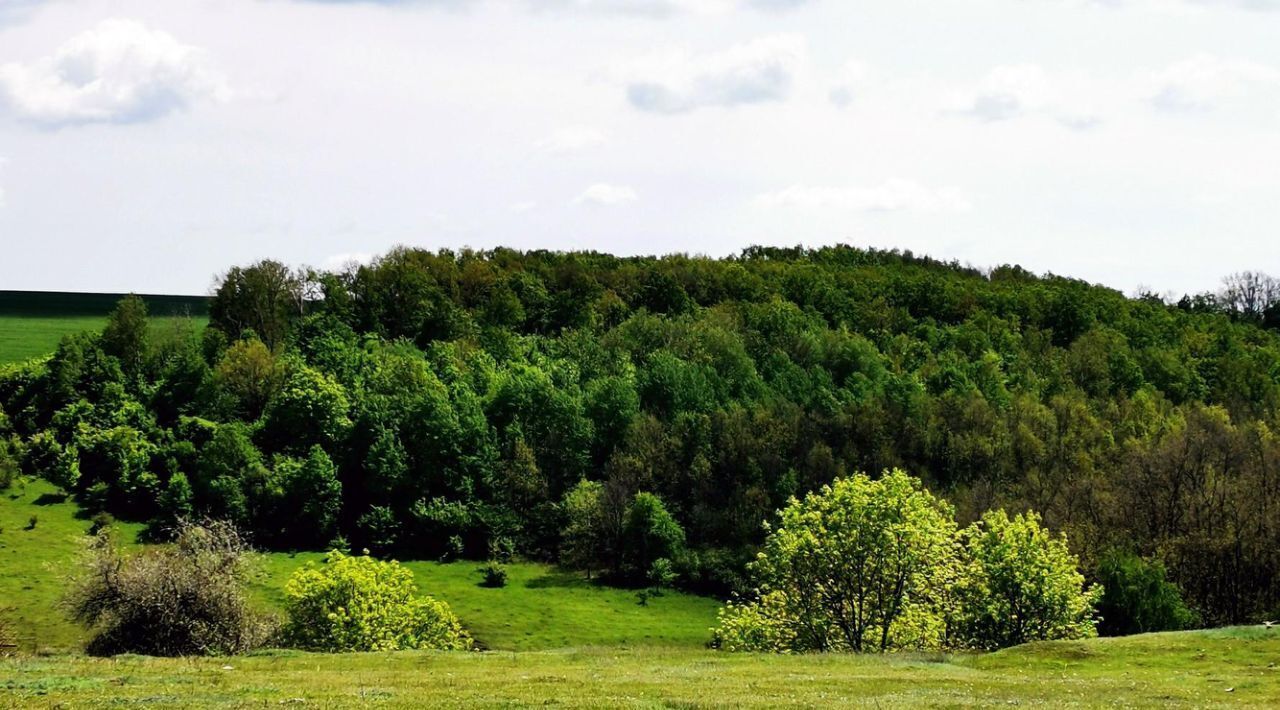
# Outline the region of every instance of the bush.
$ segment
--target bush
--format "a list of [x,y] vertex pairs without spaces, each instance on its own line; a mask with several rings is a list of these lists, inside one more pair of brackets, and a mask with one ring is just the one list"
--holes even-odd
[[104,512],[98,512],[92,516],[91,525],[86,533],[94,537],[104,530],[110,528],[115,522],[114,517],[108,513]]
[[985,649],[996,649],[1039,640],[1086,638],[1096,635],[1095,606],[1103,591],[1096,587],[1086,588],[1075,556],[1069,552],[1065,536],[1055,537],[1040,524],[1039,516],[1033,513],[1010,518],[1003,510],[990,512],[962,534],[966,555],[966,563],[957,592],[959,607],[956,633],[960,644]]
[[1164,566],[1158,561],[1149,561],[1132,554],[1117,552],[1107,556],[1099,566],[1098,578],[1104,590],[1098,605],[1100,619],[1097,631],[1104,636],[1113,636],[1191,628],[1199,622],[1197,614],[1186,606],[1177,585],[1167,580]]
[[395,562],[379,561],[367,556],[348,556],[336,551],[330,553],[323,565],[309,564],[295,573],[285,587],[285,605],[289,617],[284,636],[289,643],[302,649],[331,652],[418,649],[463,650],[471,647],[471,640],[447,604],[425,596],[416,596],[412,572]]
[[482,576],[482,586],[490,588],[498,588],[505,587],[507,582],[507,571],[505,567],[502,563],[495,559],[490,561],[478,570]]
[[136,555],[123,556],[107,529],[93,539],[80,574],[71,580],[64,604],[71,617],[94,632],[87,649],[94,654],[136,653],[161,656],[237,654],[260,646],[273,634],[274,621],[248,607],[243,589],[248,573],[248,547],[233,527],[223,522],[202,525],[180,524],[174,545],[149,549]]

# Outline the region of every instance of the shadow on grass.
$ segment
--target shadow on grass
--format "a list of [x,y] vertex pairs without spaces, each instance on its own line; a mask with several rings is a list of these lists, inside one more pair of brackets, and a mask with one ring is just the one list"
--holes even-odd
[[555,570],[533,579],[527,581],[524,586],[531,589],[570,588],[577,588],[598,586],[597,580],[586,580],[580,573],[563,570]]
[[43,506],[54,505],[64,503],[68,500],[69,495],[65,493],[44,493],[33,500],[33,505]]

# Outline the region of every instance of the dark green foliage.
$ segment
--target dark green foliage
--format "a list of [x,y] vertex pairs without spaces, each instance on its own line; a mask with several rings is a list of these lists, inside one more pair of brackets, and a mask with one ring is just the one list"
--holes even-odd
[[[685,532],[667,510],[661,499],[651,493],[638,493],[627,510],[623,523],[621,542],[623,573],[638,581],[648,580],[656,564],[664,570],[663,577],[671,577],[665,580],[670,582],[674,575],[667,575],[671,568],[671,560],[678,559],[684,554]],[[658,565],[660,560],[666,564]]]
[[1114,636],[1192,628],[1198,621],[1197,615],[1184,604],[1179,588],[1167,579],[1164,565],[1157,561],[1148,561],[1130,553],[1115,552],[1105,557],[1099,567],[1097,577],[1104,590],[1098,606],[1100,620],[1098,626],[1099,633],[1106,636]]
[[500,588],[506,586],[507,582],[507,571],[504,565],[500,562],[496,560],[491,560],[478,570],[482,577],[481,585],[485,587],[494,588]]
[[[120,517],[148,519],[161,530],[187,514],[235,519],[261,546],[318,547],[341,534],[358,549],[422,558],[488,556],[491,539],[508,538],[520,554],[644,584],[655,560],[669,559],[681,585],[724,595],[743,586],[744,567],[764,538],[763,524],[789,501],[856,470],[908,469],[956,506],[962,525],[994,507],[1040,511],[1049,530],[1066,533],[1087,569],[1098,569],[1098,552],[1122,545],[1159,562],[1207,623],[1242,623],[1280,606],[1280,507],[1267,503],[1280,497],[1280,336],[1265,329],[1269,305],[1214,296],[1188,297],[1175,306],[1009,265],[983,272],[906,253],[839,247],[818,249],[757,247],[725,260],[683,256],[624,258],[588,253],[400,249],[342,273],[298,272],[271,261],[231,270],[220,284],[205,333],[151,334],[138,365],[136,328],[66,338],[48,361],[0,367],[0,404],[12,453],[25,473],[43,476]],[[655,495],[683,546],[629,524],[638,493]],[[136,303],[121,304],[117,322],[136,322]]]

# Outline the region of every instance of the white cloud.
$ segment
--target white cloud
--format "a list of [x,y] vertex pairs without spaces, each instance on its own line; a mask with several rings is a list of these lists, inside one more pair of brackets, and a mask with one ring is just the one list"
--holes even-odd
[[806,46],[803,38],[791,34],[758,39],[715,54],[693,55],[680,49],[640,59],[628,69],[627,95],[632,105],[641,110],[666,114],[682,113],[709,106],[727,107],[784,100],[788,97],[805,58]]
[[838,76],[829,93],[829,97],[832,103],[842,108],[848,106],[858,98],[860,94],[872,84],[871,70],[867,64],[856,60],[850,60],[840,69]]
[[746,9],[776,12],[794,9],[806,4],[811,0],[524,0],[528,7],[535,11],[555,13],[589,13],[605,15],[620,15],[661,18],[684,14],[723,14],[739,9]]
[[607,141],[607,136],[600,130],[587,126],[574,126],[560,130],[549,136],[535,143],[535,148],[540,151],[552,154],[565,154],[578,152],[601,145]]
[[910,180],[896,178],[874,187],[833,187],[794,185],[777,192],[760,195],[756,199],[757,204],[771,208],[830,209],[860,212],[910,211],[925,212],[964,212],[972,209],[971,203],[957,187],[930,188]]
[[528,200],[515,203],[509,206],[509,210],[514,213],[520,214],[529,212],[534,210],[538,207],[538,203],[532,200]]
[[631,187],[599,183],[589,187],[572,200],[573,205],[617,206],[637,201],[639,197],[637,192]]
[[28,63],[11,62],[0,66],[0,105],[22,120],[48,127],[93,123],[133,123],[157,118],[203,100],[225,101],[231,95],[223,78],[211,68],[202,50],[181,43],[169,34],[130,20],[108,20],[66,42],[51,55]]
[[1030,116],[1043,116],[1072,129],[1085,129],[1096,125],[1102,120],[1093,108],[1088,97],[1093,88],[1085,77],[1078,75],[1059,76],[1051,74],[1042,67],[1032,64],[997,66],[972,90],[953,92],[947,101],[949,111],[988,122],[995,122]]
[[1152,89],[1148,100],[1157,108],[1170,111],[1202,111],[1211,109],[1225,101],[1248,97],[1259,89],[1280,90],[1280,69],[1246,60],[1221,58],[1210,54],[1201,54],[1189,59],[1175,63],[1151,76]]

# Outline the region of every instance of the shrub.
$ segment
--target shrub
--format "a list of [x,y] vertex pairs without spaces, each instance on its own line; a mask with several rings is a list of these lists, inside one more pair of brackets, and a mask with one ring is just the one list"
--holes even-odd
[[1186,606],[1177,585],[1167,580],[1164,566],[1158,561],[1149,561],[1132,554],[1116,552],[1107,556],[1099,566],[1098,577],[1104,591],[1097,607],[1101,618],[1098,627],[1099,634],[1111,636],[1191,628],[1198,623],[1197,614]]
[[289,617],[284,636],[288,642],[302,649],[333,652],[414,649],[464,650],[470,648],[471,640],[447,604],[425,596],[416,596],[412,572],[396,562],[379,561],[367,556],[348,556],[336,551],[330,553],[323,565],[311,563],[296,572],[285,587],[285,606]]
[[990,512],[962,534],[966,557],[965,568],[958,588],[959,612],[956,631],[961,644],[984,649],[994,649],[1040,640],[1085,638],[1096,635],[1094,608],[1103,590],[1096,587],[1086,588],[1075,556],[1069,552],[1065,536],[1055,537],[1041,525],[1039,516],[1033,513],[1010,518],[1003,510]]
[[232,654],[252,649],[267,641],[275,627],[271,619],[249,608],[243,589],[248,573],[248,546],[229,523],[191,524],[180,524],[174,545],[152,548],[135,555],[123,556],[107,530],[94,537],[81,570],[71,581],[64,604],[71,617],[94,632],[87,649],[94,654],[136,653],[162,656]]
[[38,516],[33,514],[29,518],[27,526],[26,525],[25,530],[29,531],[33,530],[37,527],[38,523]]
[[498,588],[505,587],[507,582],[507,571],[504,565],[496,559],[490,561],[485,565],[477,570],[482,574],[482,586],[490,588]]
[[100,511],[92,516],[91,521],[91,526],[86,533],[94,537],[104,530],[111,527],[115,521],[114,517],[108,513]]

